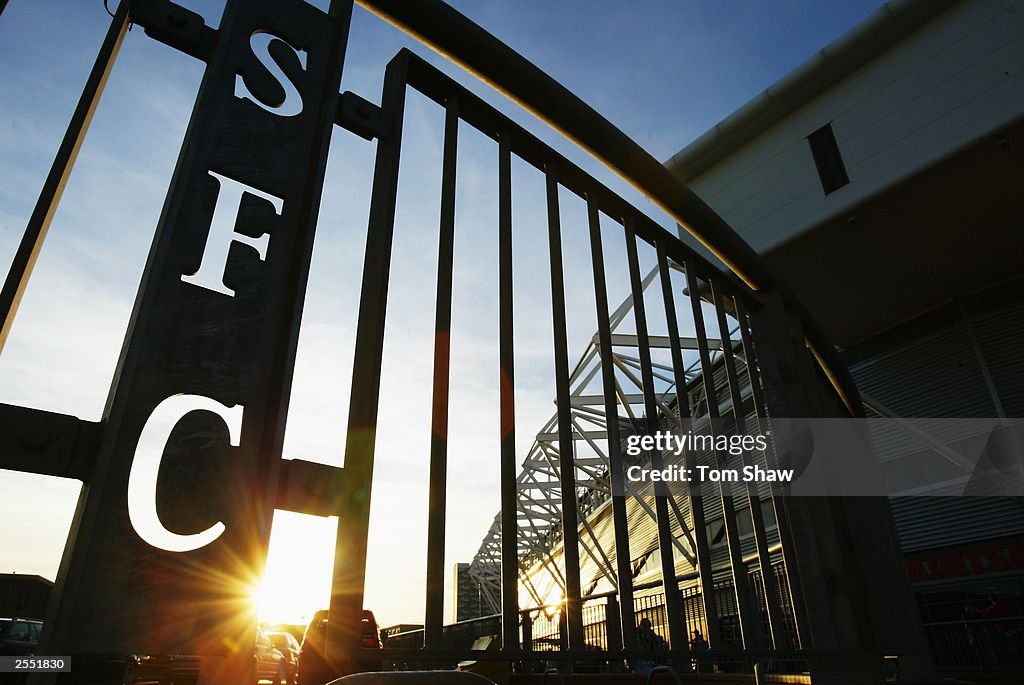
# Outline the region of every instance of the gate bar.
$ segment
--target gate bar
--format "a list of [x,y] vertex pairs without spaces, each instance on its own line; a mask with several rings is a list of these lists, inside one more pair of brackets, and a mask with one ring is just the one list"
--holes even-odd
[[499,136],[499,367],[501,543],[501,585],[502,647],[504,651],[514,654],[519,652],[518,544],[517,475],[517,460],[515,436],[514,311],[512,195],[511,164],[511,132],[505,128]]
[[[389,280],[397,196],[397,188],[406,93],[407,61],[401,57],[391,60],[386,69],[382,97],[382,109],[393,123],[389,137],[378,139],[373,178],[354,353],[350,404],[344,458],[344,489],[339,495],[339,510],[329,615],[336,617],[361,616],[364,592],[370,500],[379,405],[380,386]],[[349,638],[338,620],[327,624],[327,657],[331,659],[334,646],[334,632]],[[353,637],[358,645],[358,633]]]
[[430,446],[426,590],[424,645],[430,647],[441,646],[443,623],[446,495],[449,413],[451,327],[452,307],[458,122],[458,98],[452,94],[447,101],[443,145],[442,176],[437,276],[433,374],[432,412]]
[[[650,436],[660,429],[659,409],[656,404],[644,293],[641,281],[634,216],[630,214],[623,218],[629,275],[640,361],[646,419],[644,431]],[[668,506],[668,499],[672,496],[664,481],[655,481],[654,487],[660,557],[671,648],[678,653],[685,650],[688,646],[681,596],[676,578],[674,540]],[[649,451],[652,470],[660,471],[664,468],[662,451],[655,448]],[[681,528],[686,526],[680,521]]]
[[9,334],[21,300],[81,146],[127,30],[130,0],[121,0],[102,43],[79,100],[40,193],[0,293],[0,350],[1,352]]
[[[607,437],[608,460],[612,499],[612,512],[615,542],[616,574],[621,630],[621,645],[630,648],[637,646],[634,606],[634,594],[627,513],[624,468],[621,445],[620,424],[615,392],[615,372],[612,362],[612,337],[609,318],[607,288],[598,208],[592,198],[588,198],[588,214],[598,331],[598,341],[602,380]],[[616,628],[609,619],[606,623],[608,635]]]
[[572,433],[566,322],[562,246],[558,197],[559,187],[555,162],[550,162],[546,170],[546,180],[551,290],[559,444],[558,451],[559,480],[561,493],[563,538],[563,558],[565,569],[565,610],[569,649],[582,649],[584,645],[582,615],[577,506],[575,487],[575,446]]
[[[746,489],[761,576],[761,584],[765,599],[770,634],[774,648],[779,649],[784,637],[784,628],[776,588],[777,584],[774,574],[767,540],[759,490],[756,484],[748,481],[746,485]],[[710,281],[711,293],[719,328],[725,365],[729,395],[731,399],[737,434],[747,435],[747,424],[739,382],[734,350],[728,328],[725,309],[725,302],[720,286],[714,281]],[[744,449],[741,456],[743,466],[751,465],[750,454]],[[739,321],[740,329],[744,322]]]
[[[720,496],[727,543],[729,560],[744,649],[760,648],[763,642],[760,627],[754,624],[750,603],[750,582],[740,548],[739,535],[731,483],[723,479],[719,483]],[[712,435],[716,435],[719,429],[715,427],[714,420],[720,418],[720,409],[715,385],[714,368],[712,364],[707,339],[707,332],[702,307],[701,290],[696,275],[685,265],[690,299],[702,370],[701,378],[710,421],[709,426]],[[715,462],[720,467],[727,467],[728,457],[724,450],[715,449]],[[723,348],[729,345],[728,339],[722,339]],[[713,281],[707,280],[709,287]]]
[[[704,637],[712,649],[718,647],[719,639],[718,618],[713,583],[713,569],[703,501],[699,482],[691,481],[687,487],[687,497],[693,525],[694,546],[697,558],[696,568],[701,597],[701,606],[705,619],[704,625],[705,631]],[[668,337],[673,342],[679,340],[678,320],[670,269],[664,243],[659,241],[657,245],[658,264],[661,277]],[[692,423],[682,350],[678,344],[670,345],[675,384],[677,408],[680,416],[680,431],[688,430]],[[697,459],[694,450],[687,448],[684,459],[685,467],[691,474],[696,472]]]

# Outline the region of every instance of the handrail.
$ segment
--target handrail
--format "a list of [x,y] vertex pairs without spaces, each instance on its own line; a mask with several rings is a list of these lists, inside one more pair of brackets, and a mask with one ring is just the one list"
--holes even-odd
[[765,263],[762,257],[717,213],[655,158],[600,114],[538,67],[484,29],[441,0],[357,0],[358,4],[409,34],[501,92],[576,143],[658,205],[753,290],[777,290],[796,306],[805,332],[806,344],[850,412],[856,416],[861,412],[857,389],[834,348],[809,312]]
[[753,289],[773,287],[777,281],[758,254],[711,208],[655,158],[577,96],[514,50],[441,0],[422,0],[412,3],[401,0],[357,0],[359,4],[410,34],[500,91],[585,149],[658,204]]

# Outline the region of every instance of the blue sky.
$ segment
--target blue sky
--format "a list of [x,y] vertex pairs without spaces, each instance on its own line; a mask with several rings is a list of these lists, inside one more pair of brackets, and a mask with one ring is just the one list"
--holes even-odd
[[[137,28],[128,35],[0,364],[0,402],[31,406],[98,420],[163,198],[202,73],[201,64],[151,40]],[[598,2],[454,1],[455,7],[539,65],[663,161],[878,8],[878,1],[844,0]],[[416,479],[423,467],[422,440],[429,432],[429,369],[421,362],[432,321],[433,243],[423,232],[424,216],[436,217],[436,172],[440,161],[439,109],[413,98],[407,113],[408,137],[400,195],[392,308],[397,323],[389,327],[384,402],[406,407],[400,416],[387,411],[381,428],[380,491],[374,501],[380,540],[417,540],[400,553],[371,549],[371,581],[366,604],[377,609],[383,623],[418,621],[416,603],[421,603],[423,491]],[[0,19],[0,266],[7,267],[109,19],[100,0],[10,0]],[[352,337],[373,146],[336,129],[300,345],[286,455],[340,463]],[[495,301],[496,287],[488,279],[496,249],[493,234],[475,233],[471,227],[494,213],[493,149],[469,132],[460,146],[455,328],[462,333],[455,348],[462,380],[453,386],[453,467],[448,561],[469,560],[497,509],[496,468],[478,461],[481,448],[496,447],[490,370],[496,361],[494,327],[476,326],[476,313]],[[0,471],[0,522],[0,549],[0,570],[54,576],[78,488],[72,483]],[[413,48],[611,185],[614,177],[504,99],[369,13],[356,8],[342,87],[377,102],[385,63],[403,45]],[[521,448],[551,412],[550,325],[545,321],[544,284],[524,273],[517,283],[517,302],[536,302],[535,316],[517,321]],[[531,253],[530,231],[541,224],[542,206],[517,198],[518,255]],[[570,312],[570,358],[576,358],[595,329],[591,318]],[[181,2],[217,24],[220,2]],[[520,187],[540,190],[536,178],[517,170]],[[320,536],[307,521],[293,535]]]

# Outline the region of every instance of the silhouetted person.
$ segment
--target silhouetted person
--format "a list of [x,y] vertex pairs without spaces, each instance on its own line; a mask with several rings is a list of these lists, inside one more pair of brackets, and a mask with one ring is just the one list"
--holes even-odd
[[[648,618],[643,618],[638,626],[637,633],[637,640],[639,648],[646,651],[656,651],[664,649],[667,645],[664,639],[654,631],[651,622]],[[633,669],[635,673],[649,673],[657,663],[653,658],[647,656],[636,660]]]
[[709,649],[709,645],[699,630],[693,630],[690,642],[690,650],[694,655],[694,663],[696,672],[700,673],[709,672],[706,653]]

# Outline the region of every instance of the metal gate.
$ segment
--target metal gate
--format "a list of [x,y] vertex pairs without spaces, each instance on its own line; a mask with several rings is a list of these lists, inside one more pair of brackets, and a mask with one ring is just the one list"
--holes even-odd
[[[384,659],[443,664],[470,657],[514,662],[523,671],[540,661],[560,661],[567,669],[595,661],[593,625],[604,622],[600,661],[613,670],[659,651],[638,641],[637,619],[655,615],[649,588],[633,587],[630,507],[643,506],[657,533],[661,588],[667,658],[680,671],[691,668],[689,636],[698,625],[710,644],[706,658],[749,666],[764,658],[812,664],[821,673],[879,671],[857,570],[852,511],[885,517],[884,504],[799,500],[748,485],[673,495],[656,483],[651,505],[627,490],[623,452],[628,438],[707,424],[740,436],[778,416],[857,415],[857,392],[812,321],[735,232],[658,163],[578,99],[494,38],[439,1],[362,3],[445,53],[541,115],[651,197],[728,265],[726,274],[560,154],[414,54],[403,50],[388,65],[380,106],[339,88],[352,4],[336,0],[326,14],[298,0],[231,0],[216,31],[200,17],[165,0],[124,0],[116,14],[3,288],[4,338],[128,22],[144,27],[147,34],[208,64],[157,231],[103,419],[99,424],[22,407],[2,406],[2,467],[81,479],[85,484],[41,645],[47,654],[201,655],[204,680],[235,683],[250,666],[254,617],[228,581],[263,567],[274,508],[340,517],[326,654],[335,663],[359,661],[358,617],[362,607],[386,309],[406,93],[413,88],[445,109],[433,372],[425,616],[421,647],[385,649]],[[498,147],[498,232],[499,338],[501,497],[494,556],[501,611],[501,651],[479,652],[445,646],[442,611],[456,161],[460,121],[493,139]],[[280,457],[303,300],[331,130],[338,124],[377,143],[343,469]],[[544,521],[523,519],[516,474],[525,450],[516,444],[511,164],[514,157],[544,173],[546,210],[557,413],[543,457],[550,460],[554,510]],[[588,434],[576,423],[566,330],[565,251],[589,251],[602,395],[589,403],[603,428],[588,437],[601,457],[587,462],[574,445]],[[527,537],[542,534],[560,539],[560,558],[535,558],[561,579],[564,599],[557,652],[547,651],[523,629],[540,607],[519,605]],[[621,315],[610,310],[601,235],[611,229],[624,235],[636,355],[629,371],[612,365]],[[164,528],[154,507],[168,491],[202,479],[230,483],[230,491],[176,513],[176,533]],[[589,480],[603,481],[615,553],[598,555],[580,488]],[[560,228],[559,189],[582,197],[588,212],[590,246],[565,245]],[[615,578],[602,619],[593,618],[580,577],[581,551]],[[713,555],[707,509],[719,517],[726,545]],[[646,243],[656,254],[656,269],[642,273],[637,248]],[[740,515],[750,521],[754,553],[741,548]],[[663,468],[663,453],[652,447],[645,456],[653,469]],[[877,563],[895,562],[895,548],[880,544]],[[644,292],[658,292],[663,311],[649,311]],[[678,554],[687,558],[695,572],[677,577]],[[639,391],[628,398],[618,383],[629,375]],[[722,465],[731,458],[720,449],[707,457]],[[158,539],[144,533],[145,523],[163,529]],[[668,361],[656,362],[651,350],[667,350]],[[681,314],[695,333],[681,336]]]

